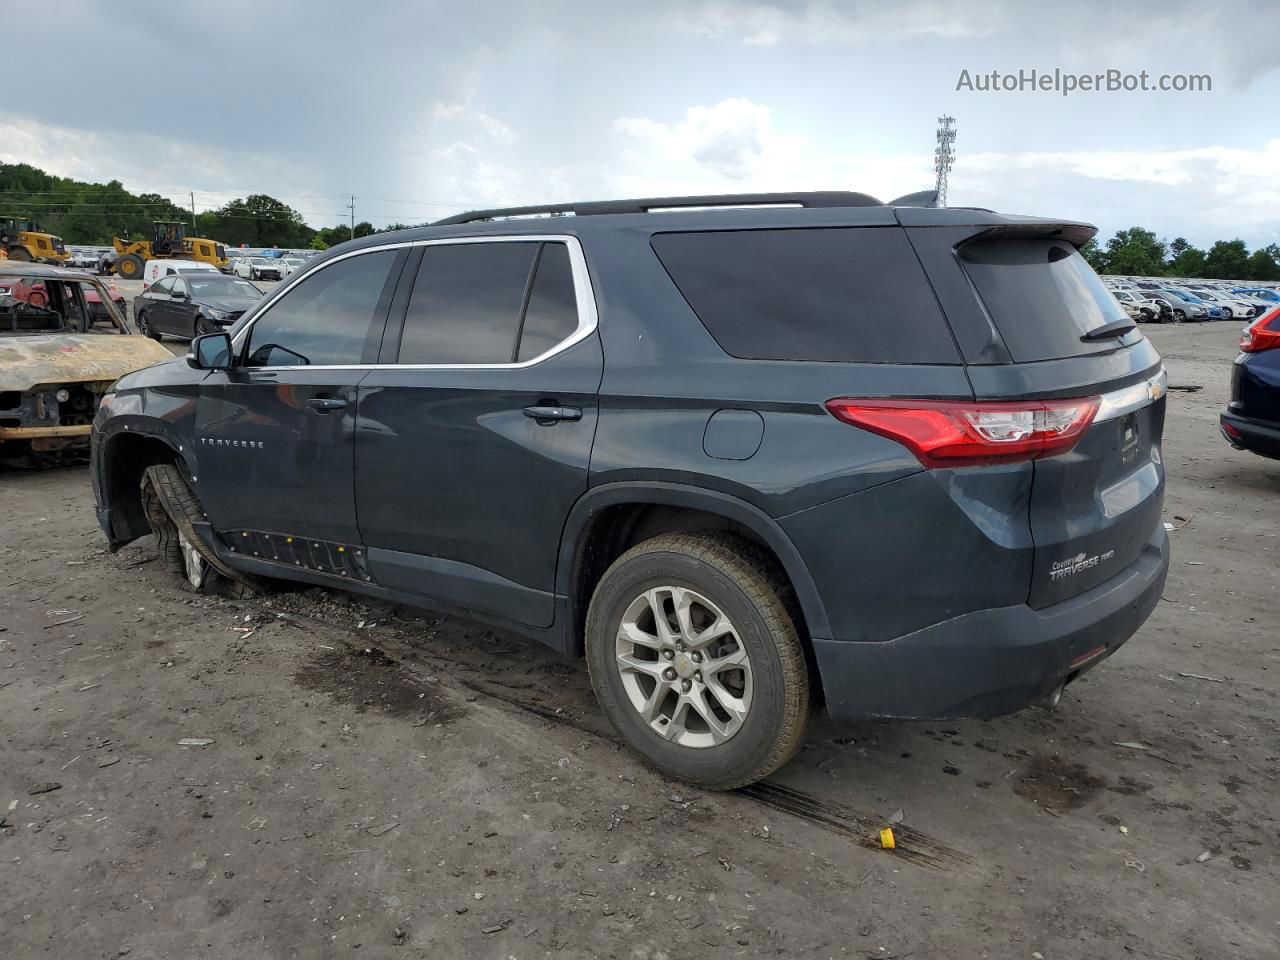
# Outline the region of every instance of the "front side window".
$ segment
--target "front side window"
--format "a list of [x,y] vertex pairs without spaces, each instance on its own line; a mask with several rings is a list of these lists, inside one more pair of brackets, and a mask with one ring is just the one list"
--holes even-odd
[[312,273],[269,307],[250,329],[245,359],[245,366],[341,365],[361,363],[366,343],[375,324],[383,320],[394,284],[393,269],[399,253],[389,250],[353,256]]
[[174,276],[167,276],[157,282],[152,286],[151,291],[155,293],[167,296],[172,294],[175,280]]

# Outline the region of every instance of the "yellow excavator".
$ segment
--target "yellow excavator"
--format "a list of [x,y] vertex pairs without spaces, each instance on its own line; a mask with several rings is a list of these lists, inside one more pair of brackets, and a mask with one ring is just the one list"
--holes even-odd
[[62,266],[70,257],[61,238],[41,231],[33,221],[26,219],[0,219],[0,248],[8,259],[15,261],[40,262]]
[[208,263],[222,270],[229,265],[224,246],[210,239],[187,237],[187,225],[182,222],[155,221],[153,225],[153,235],[151,240],[129,241],[117,237],[112,240],[117,256],[114,267],[115,274],[122,279],[141,279],[146,261],[156,259],[181,259]]

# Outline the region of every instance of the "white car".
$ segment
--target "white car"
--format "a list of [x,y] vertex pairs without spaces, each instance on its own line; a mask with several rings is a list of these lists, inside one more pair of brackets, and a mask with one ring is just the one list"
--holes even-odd
[[218,268],[208,263],[175,259],[147,260],[142,275],[143,287],[144,291],[161,278],[175,274],[220,272]]
[[290,275],[304,266],[306,261],[298,257],[285,257],[280,259],[276,262],[280,265],[282,275],[282,279]]
[[278,280],[283,279],[284,272],[277,259],[261,257],[246,257],[239,260],[234,264],[233,275],[254,281],[267,279]]
[[1250,303],[1218,290],[1192,288],[1190,292],[1203,299],[1220,307],[1223,312],[1223,319],[1248,319],[1253,317],[1256,311]]
[[1130,317],[1140,322],[1162,322],[1166,319],[1172,319],[1172,310],[1167,302],[1152,296],[1150,292],[1134,288],[1128,289],[1118,288],[1111,291]]

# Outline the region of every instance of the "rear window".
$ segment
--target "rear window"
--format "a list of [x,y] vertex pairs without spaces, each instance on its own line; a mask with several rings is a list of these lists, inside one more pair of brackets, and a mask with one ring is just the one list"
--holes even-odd
[[1040,238],[995,238],[968,243],[959,250],[964,268],[1015,362],[1026,362],[1073,357],[1115,350],[1118,339],[1083,341],[1081,336],[1106,324],[1127,319],[1127,315],[1081,255],[1070,243]]
[[959,355],[947,324],[904,232],[897,226],[667,233],[652,237],[653,249],[696,315],[726,353],[744,359],[894,363],[959,363]]

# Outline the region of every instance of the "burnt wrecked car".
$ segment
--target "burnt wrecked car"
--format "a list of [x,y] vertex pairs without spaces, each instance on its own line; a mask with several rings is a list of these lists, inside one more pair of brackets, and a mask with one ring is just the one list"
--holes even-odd
[[8,261],[0,262],[0,463],[17,466],[39,466],[87,456],[91,425],[102,395],[118,377],[171,357],[168,351],[151,340],[134,334],[110,289],[92,275],[57,267]]

